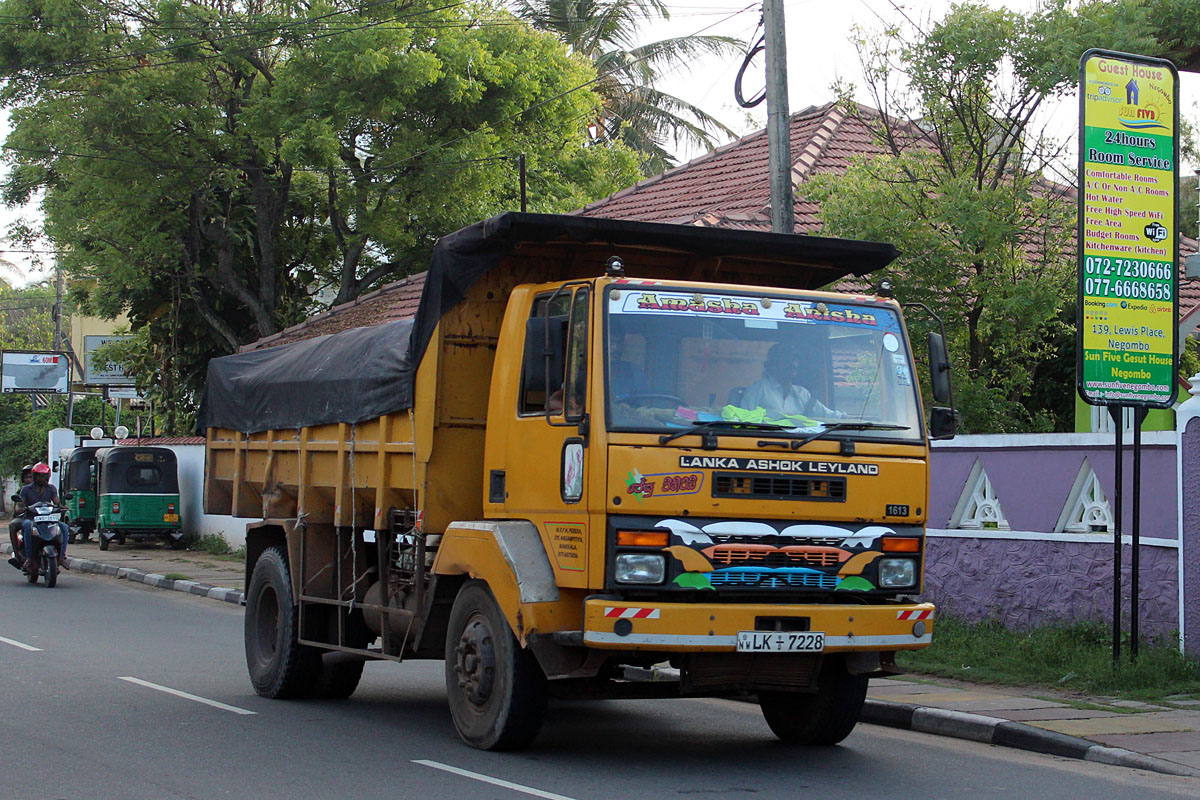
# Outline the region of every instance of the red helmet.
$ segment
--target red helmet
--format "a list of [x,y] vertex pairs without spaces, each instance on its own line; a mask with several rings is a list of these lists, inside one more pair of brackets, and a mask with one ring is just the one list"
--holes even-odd
[[51,471],[49,466],[43,462],[39,462],[33,466],[31,472],[35,474],[44,474],[49,475]]

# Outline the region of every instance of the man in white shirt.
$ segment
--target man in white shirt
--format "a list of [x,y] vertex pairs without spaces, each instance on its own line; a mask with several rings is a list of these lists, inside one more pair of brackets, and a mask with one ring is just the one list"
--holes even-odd
[[769,348],[764,366],[764,377],[746,388],[739,406],[748,409],[763,407],[771,419],[797,415],[813,418],[843,418],[845,414],[827,407],[807,389],[795,383],[806,360],[799,350],[791,345],[780,342]]

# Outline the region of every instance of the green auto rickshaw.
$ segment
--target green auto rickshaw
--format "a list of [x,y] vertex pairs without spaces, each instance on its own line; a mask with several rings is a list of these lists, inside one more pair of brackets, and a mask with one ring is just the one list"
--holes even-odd
[[71,538],[72,542],[77,537],[86,539],[96,528],[97,512],[97,477],[96,454],[101,448],[90,446],[74,448],[63,461],[64,467],[61,478],[61,495],[68,509]]
[[143,446],[117,446],[100,449],[96,454],[98,470],[98,512],[96,525],[100,550],[107,550],[113,539],[122,545],[128,539],[143,541],[157,538],[176,549],[186,546],[180,515],[180,498],[175,453],[167,448]]

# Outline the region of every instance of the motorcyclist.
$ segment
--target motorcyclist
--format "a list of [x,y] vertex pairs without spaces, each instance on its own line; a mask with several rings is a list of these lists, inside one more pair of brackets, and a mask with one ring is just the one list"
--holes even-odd
[[[39,503],[51,503],[58,506],[58,493],[56,487],[49,483],[50,469],[45,463],[39,462],[32,467],[31,474],[33,479],[32,483],[22,488],[19,498],[27,509]],[[65,570],[69,570],[65,554],[69,531],[65,522],[56,523],[59,528],[61,541],[58,558],[59,567]],[[33,520],[27,516],[23,521],[24,546],[26,565],[32,556],[32,532]]]
[[[24,511],[24,506],[18,495],[13,495],[12,499],[14,503],[13,518],[9,524],[9,532],[12,549],[12,555],[8,562],[17,569],[21,569],[25,562],[24,549],[21,538],[23,523],[21,515]],[[22,488],[32,483],[32,465],[25,465],[22,469],[20,478]]]

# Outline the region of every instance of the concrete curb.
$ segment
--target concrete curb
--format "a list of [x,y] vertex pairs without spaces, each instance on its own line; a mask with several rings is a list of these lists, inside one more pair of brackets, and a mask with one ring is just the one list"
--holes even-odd
[[[239,605],[245,605],[244,593],[240,590],[212,585],[189,580],[171,580],[163,575],[130,568],[124,568],[87,559],[68,557],[67,561],[71,570],[83,573],[101,574],[144,584],[153,587],[182,592]],[[2,544],[0,548],[4,555],[11,555],[11,544]]]
[[1010,747],[1062,757],[1078,759],[1187,777],[1200,777],[1200,770],[1127,750],[1103,746],[1085,739],[999,718],[934,707],[917,706],[887,701],[867,699],[860,721],[884,726],[970,740],[1000,746]]

